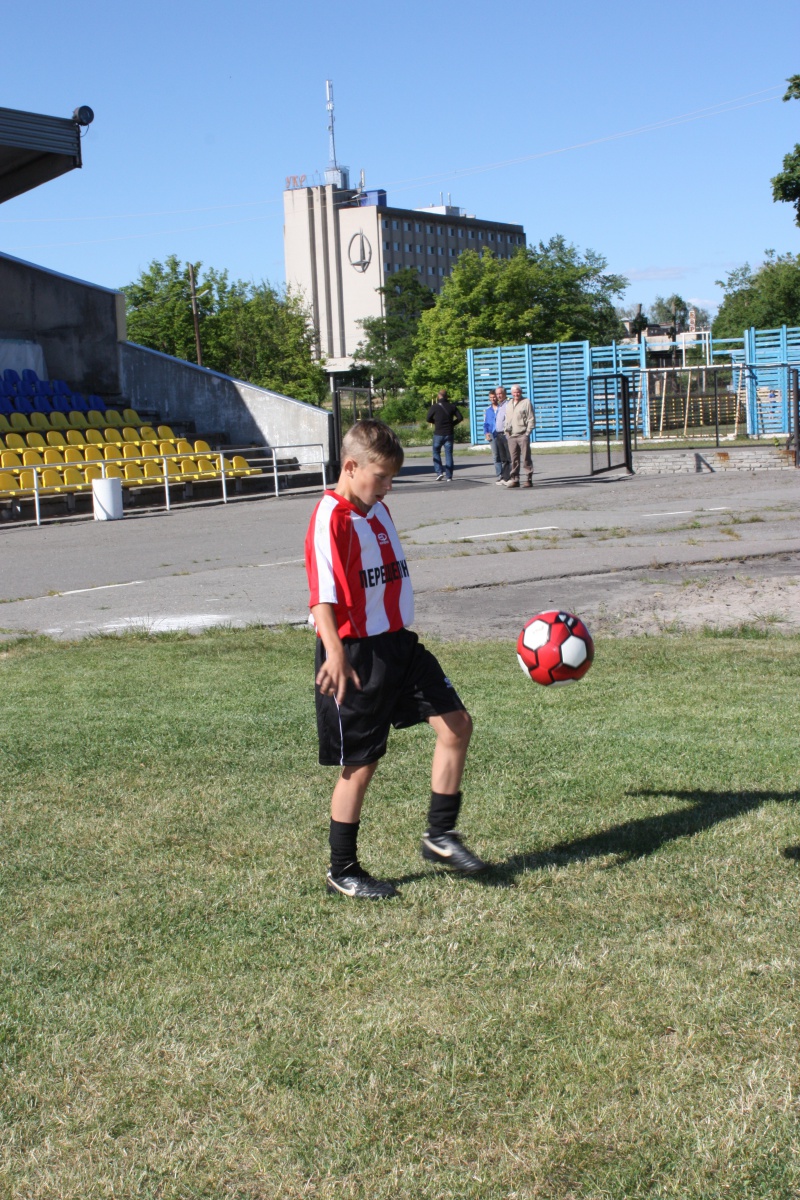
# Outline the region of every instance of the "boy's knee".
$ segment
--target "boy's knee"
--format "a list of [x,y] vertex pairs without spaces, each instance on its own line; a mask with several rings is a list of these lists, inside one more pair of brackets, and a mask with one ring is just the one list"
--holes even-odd
[[444,736],[454,745],[464,745],[468,743],[471,737],[473,726],[472,718],[466,710],[457,710],[444,716],[445,727],[446,731]]

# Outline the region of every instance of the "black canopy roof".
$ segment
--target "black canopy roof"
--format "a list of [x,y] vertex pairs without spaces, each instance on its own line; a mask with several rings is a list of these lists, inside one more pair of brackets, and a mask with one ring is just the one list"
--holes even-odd
[[60,118],[0,107],[0,203],[7,200],[82,165],[79,123],[73,118]]

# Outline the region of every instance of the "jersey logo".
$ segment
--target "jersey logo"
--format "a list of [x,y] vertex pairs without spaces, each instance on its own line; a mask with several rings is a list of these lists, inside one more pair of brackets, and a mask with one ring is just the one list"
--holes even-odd
[[383,531],[379,531],[377,534],[377,539],[380,545],[384,545],[389,543],[389,538],[387,534]]

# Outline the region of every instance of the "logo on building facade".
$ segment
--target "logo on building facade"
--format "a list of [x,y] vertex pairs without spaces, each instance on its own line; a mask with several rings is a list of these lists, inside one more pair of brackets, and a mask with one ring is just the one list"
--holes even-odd
[[366,271],[371,263],[372,253],[371,245],[361,230],[351,238],[348,249],[348,256],[351,266],[362,273]]

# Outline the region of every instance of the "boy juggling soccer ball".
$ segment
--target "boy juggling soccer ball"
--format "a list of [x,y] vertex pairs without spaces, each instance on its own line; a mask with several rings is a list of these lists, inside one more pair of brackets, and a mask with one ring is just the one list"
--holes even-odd
[[460,785],[472,729],[472,720],[437,660],[407,627],[413,621],[414,601],[409,571],[396,529],[383,502],[403,462],[404,452],[394,431],[377,419],[355,423],[342,441],[342,470],[335,489],[326,492],[312,516],[305,544],[311,615],[317,632],[315,689],[320,764],[341,766],[341,774],[332,792],[330,832],[331,864],[327,876],[327,891],[374,901],[398,895],[391,882],[375,880],[358,861],[357,840],[362,804],[369,784],[386,749],[390,726],[403,729],[427,720],[435,732],[428,827],[421,846],[423,858],[468,875],[484,869],[485,864],[464,845],[455,829],[461,802]]

